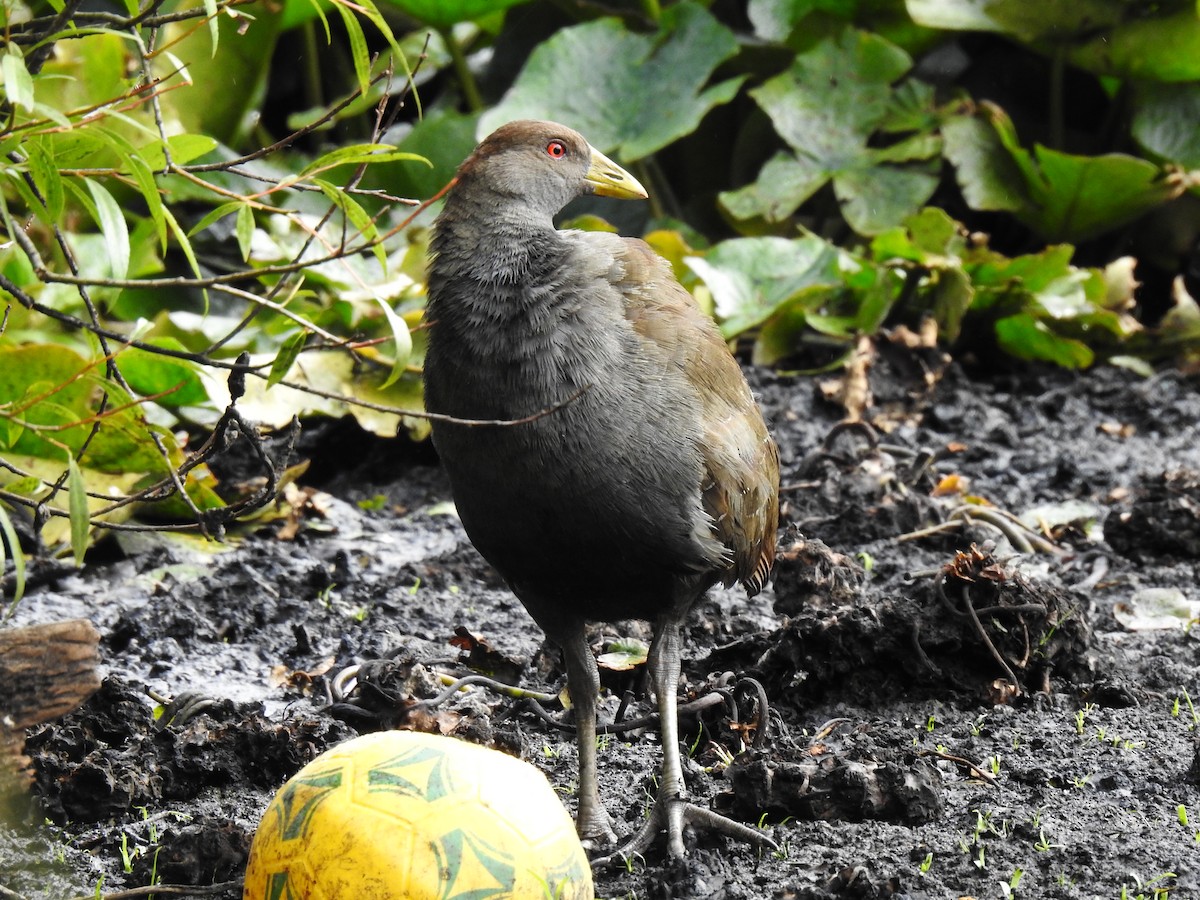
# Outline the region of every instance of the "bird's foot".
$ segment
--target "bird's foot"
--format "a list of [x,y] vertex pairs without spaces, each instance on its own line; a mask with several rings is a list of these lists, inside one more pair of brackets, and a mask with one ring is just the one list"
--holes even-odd
[[684,857],[683,830],[686,825],[718,832],[734,839],[776,850],[778,846],[770,836],[764,832],[677,797],[657,800],[646,822],[632,838],[611,854],[594,859],[592,864],[595,869],[618,865],[625,865],[628,860],[645,853],[664,831],[667,837],[667,851],[672,858]]
[[617,844],[618,840],[610,818],[597,799],[593,804],[584,806],[579,812],[576,822],[576,829],[582,844],[587,851],[605,851]]

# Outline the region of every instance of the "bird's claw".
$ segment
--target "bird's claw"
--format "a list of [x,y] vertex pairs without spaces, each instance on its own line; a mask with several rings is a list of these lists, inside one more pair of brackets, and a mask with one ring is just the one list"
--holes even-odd
[[662,833],[666,832],[668,854],[674,858],[684,857],[683,829],[688,825],[721,833],[733,839],[777,850],[779,846],[767,833],[719,814],[709,809],[676,797],[666,800],[660,799],[655,803],[645,824],[622,846],[613,852],[592,861],[593,868],[598,869],[627,864],[628,860],[645,854]]

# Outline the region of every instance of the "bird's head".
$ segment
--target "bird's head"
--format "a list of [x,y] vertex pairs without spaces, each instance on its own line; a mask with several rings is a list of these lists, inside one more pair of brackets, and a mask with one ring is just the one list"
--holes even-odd
[[626,199],[646,199],[647,192],[633,176],[591,146],[581,134],[565,126],[547,121],[519,120],[503,125],[482,141],[460,168],[458,174],[459,186],[477,191],[482,188],[504,196],[510,202],[516,200],[531,210],[551,217],[577,196],[588,194]]

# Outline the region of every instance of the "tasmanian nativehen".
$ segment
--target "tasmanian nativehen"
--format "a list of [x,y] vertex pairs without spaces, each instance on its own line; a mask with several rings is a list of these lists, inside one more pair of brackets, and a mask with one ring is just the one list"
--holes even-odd
[[773,564],[778,516],[779,455],[742,373],[715,326],[647,243],[610,234],[556,229],[552,218],[570,201],[583,193],[637,200],[648,196],[640,183],[568,127],[545,121],[516,121],[490,134],[460,167],[435,226],[430,267],[425,391],[428,411],[465,420],[522,420],[517,424],[466,425],[434,420],[433,434],[466,533],[562,652],[577,719],[579,774],[577,827],[581,837],[601,844],[615,841],[610,819],[599,799],[596,764],[596,713],[600,677],[585,633],[586,622],[639,618],[654,622],[649,669],[660,715],[664,763],[650,820],[620,851],[643,852],[665,830],[670,854],[682,857],[684,824],[713,828],[742,840],[770,843],[763,833],[687,802],[680,760],[676,703],[680,666],[681,623],[694,603],[714,584],[740,582],[751,596],[764,586]]

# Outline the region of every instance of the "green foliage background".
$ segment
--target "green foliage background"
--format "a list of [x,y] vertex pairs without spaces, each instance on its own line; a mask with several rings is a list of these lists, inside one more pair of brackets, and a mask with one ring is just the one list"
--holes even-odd
[[[425,436],[420,384],[425,238],[441,190],[479,137],[513,117],[555,118],[582,131],[597,148],[631,167],[653,194],[648,208],[595,205],[567,211],[579,227],[609,227],[646,235],[731,338],[747,335],[758,363],[812,369],[840,366],[860,339],[905,327],[981,364],[1023,359],[1082,369],[1102,360],[1148,372],[1160,364],[1194,365],[1200,352],[1200,75],[1200,15],[1194,2],[1046,4],[1043,0],[693,0],[590,3],[586,0],[174,0],[83,11],[78,0],[3,0],[4,34],[0,52],[0,218],[0,549],[23,566],[26,553],[83,553],[98,527],[129,530],[153,518],[215,534],[257,504],[231,504],[205,466],[215,453],[254,422],[274,429],[306,414],[353,415],[370,431]],[[272,487],[288,477],[263,457]]]

